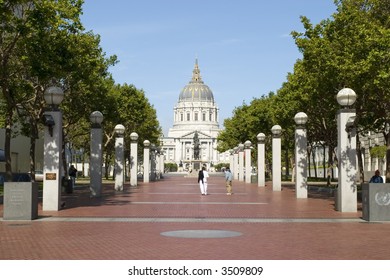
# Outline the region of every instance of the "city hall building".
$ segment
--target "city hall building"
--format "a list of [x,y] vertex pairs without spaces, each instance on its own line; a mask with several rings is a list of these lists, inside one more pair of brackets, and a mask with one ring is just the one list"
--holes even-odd
[[[164,159],[167,164],[169,162],[178,164],[180,170],[191,170],[200,165],[205,165],[209,168],[218,163],[230,161],[227,153],[220,154],[217,150],[217,136],[221,130],[219,127],[219,109],[210,88],[204,83],[201,77],[197,59],[196,59],[191,81],[181,90],[176,106],[173,109],[173,127],[169,129],[168,136],[160,139],[161,148],[164,154]],[[197,152],[196,142],[200,144]]]

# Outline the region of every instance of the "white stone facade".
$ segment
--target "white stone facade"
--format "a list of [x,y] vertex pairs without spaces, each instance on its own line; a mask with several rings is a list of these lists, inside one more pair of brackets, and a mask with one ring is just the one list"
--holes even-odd
[[177,163],[184,170],[189,170],[193,168],[194,154],[193,140],[196,132],[198,135],[200,146],[199,159],[202,165],[206,165],[209,169],[214,164],[220,163],[221,156],[216,149],[217,145],[217,136],[221,130],[219,127],[219,109],[216,103],[212,92],[207,85],[204,84],[201,78],[197,60],[196,60],[191,81],[184,87],[179,96],[178,102],[174,108],[174,120],[173,127],[169,129],[168,136],[160,139],[165,162]]

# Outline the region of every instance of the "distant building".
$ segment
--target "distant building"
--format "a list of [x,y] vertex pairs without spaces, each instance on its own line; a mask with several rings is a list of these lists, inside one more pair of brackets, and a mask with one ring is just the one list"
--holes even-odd
[[[198,161],[209,168],[222,161],[228,163],[228,156],[224,154],[220,154],[216,149],[217,145],[217,136],[221,130],[219,127],[219,109],[215,101],[211,90],[202,80],[197,60],[196,59],[191,81],[184,87],[180,93],[178,101],[174,109],[174,120],[173,127],[169,129],[168,136],[160,139],[161,148],[164,153],[164,161],[178,164],[184,170],[194,169],[194,162]],[[197,153],[196,147],[194,147],[194,138],[196,134],[199,141],[199,158],[194,157]]]
[[[19,135],[11,139],[11,165],[13,173],[26,173],[30,171],[30,138],[22,135]],[[41,134],[39,139],[36,139],[35,152],[35,164],[36,170],[43,171],[43,137]],[[1,128],[0,131],[0,149],[4,151],[5,139],[5,129]],[[5,171],[5,162],[0,160],[0,173]],[[17,130],[16,128],[13,130]]]

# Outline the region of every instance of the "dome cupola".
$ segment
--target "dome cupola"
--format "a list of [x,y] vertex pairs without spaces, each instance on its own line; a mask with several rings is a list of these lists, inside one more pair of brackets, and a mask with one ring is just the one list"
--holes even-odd
[[202,80],[200,75],[200,71],[198,65],[198,60],[196,59],[191,81],[183,88],[179,96],[179,102],[197,101],[210,102],[214,102],[214,97],[212,92],[208,86],[204,84]]

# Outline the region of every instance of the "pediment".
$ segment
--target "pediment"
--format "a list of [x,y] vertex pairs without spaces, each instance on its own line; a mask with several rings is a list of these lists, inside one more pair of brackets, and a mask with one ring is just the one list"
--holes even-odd
[[[193,139],[196,131],[191,131],[193,132],[189,132],[184,134],[179,138],[184,139]],[[209,134],[199,131],[197,131],[199,139],[208,139],[212,138]]]

